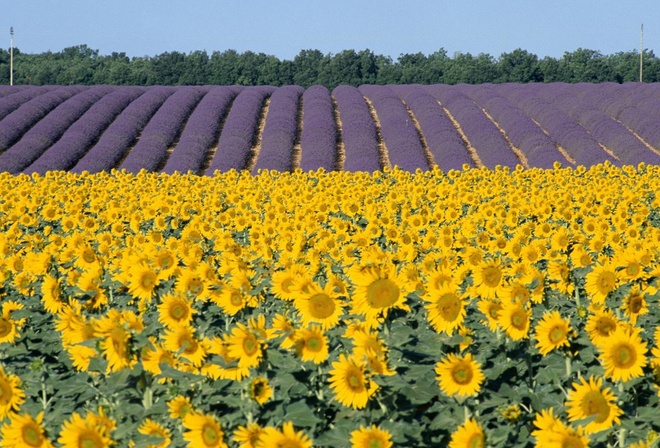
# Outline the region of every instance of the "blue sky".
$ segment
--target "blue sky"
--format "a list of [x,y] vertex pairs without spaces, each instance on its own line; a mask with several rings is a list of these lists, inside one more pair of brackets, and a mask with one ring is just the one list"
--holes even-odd
[[315,49],[334,54],[346,49],[368,50],[397,59],[401,53],[432,53],[443,47],[450,56],[457,52],[477,54],[486,53],[495,56],[521,48],[539,56],[561,57],[566,51],[587,48],[608,54],[639,49],[640,25],[644,22],[644,47],[658,54],[657,48],[660,43],[660,23],[651,19],[660,17],[660,0],[544,0],[457,1],[439,0],[336,0],[332,1],[302,0],[245,0],[241,1],[213,0],[15,0],[4,2],[0,16],[0,46],[8,48],[10,43],[9,28],[14,27],[14,45],[25,53],[56,52],[71,46],[85,44],[103,55],[123,51],[129,56],[153,56],[166,52],[204,50],[209,53],[231,49],[243,52],[248,50],[274,55],[281,59],[291,59],[303,49]]

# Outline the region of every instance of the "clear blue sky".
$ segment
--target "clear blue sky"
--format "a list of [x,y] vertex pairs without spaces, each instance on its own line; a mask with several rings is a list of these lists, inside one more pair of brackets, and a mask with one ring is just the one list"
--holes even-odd
[[249,50],[274,55],[281,59],[291,59],[303,49],[317,49],[324,53],[337,53],[346,49],[369,50],[397,59],[401,53],[432,53],[444,47],[450,56],[457,52],[477,54],[486,53],[495,56],[521,48],[539,56],[561,57],[565,51],[587,48],[608,54],[639,49],[640,25],[644,22],[644,47],[657,53],[660,42],[660,0],[478,0],[378,0],[245,0],[241,1],[211,0],[8,0],[3,2],[0,14],[0,46],[7,49],[10,43],[9,28],[14,27],[14,46],[26,53],[57,52],[67,47],[84,44],[104,55],[123,51],[129,56],[153,56],[166,52],[204,50],[208,53],[233,49],[242,52]]

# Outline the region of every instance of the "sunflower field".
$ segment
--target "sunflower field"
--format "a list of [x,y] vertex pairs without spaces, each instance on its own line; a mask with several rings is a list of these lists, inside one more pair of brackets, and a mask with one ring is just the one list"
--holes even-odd
[[303,448],[328,446],[358,448],[418,447],[654,447],[660,430],[660,309],[660,165],[615,166],[607,162],[587,168],[472,168],[408,172],[390,168],[372,173],[332,171],[230,171],[209,176],[139,172],[0,174],[0,447],[170,447]]

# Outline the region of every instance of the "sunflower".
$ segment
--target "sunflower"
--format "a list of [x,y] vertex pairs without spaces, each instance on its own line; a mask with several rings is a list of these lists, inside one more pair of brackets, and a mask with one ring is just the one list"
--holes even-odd
[[491,259],[483,262],[473,269],[474,287],[475,295],[488,299],[493,299],[500,296],[505,292],[504,289],[506,285],[505,278],[505,271],[500,261],[495,259]]
[[263,350],[265,347],[265,342],[258,336],[257,332],[252,330],[240,322],[232,330],[231,334],[226,338],[228,355],[233,358],[238,360],[238,366],[247,368],[258,366],[263,354]]
[[557,310],[545,314],[536,326],[536,336],[537,342],[536,346],[544,357],[553,350],[570,344],[568,338],[571,331],[570,322],[562,317]]
[[594,303],[603,304],[609,293],[615,290],[618,285],[619,275],[615,268],[609,264],[597,264],[585,277],[585,289],[587,293],[591,298]]
[[250,397],[256,401],[260,405],[264,403],[273,397],[273,390],[269,383],[267,379],[262,377],[256,377],[250,382],[249,389]]
[[507,336],[513,340],[519,340],[528,338],[531,316],[531,310],[526,310],[524,306],[519,302],[509,301],[504,304],[498,320],[499,324],[506,333]]
[[109,372],[115,372],[125,368],[129,368],[137,363],[137,357],[131,351],[131,336],[124,326],[123,322],[111,313],[110,315],[104,318],[94,321],[93,325],[95,332],[95,337],[101,338],[100,346],[104,357],[108,362],[107,368]]
[[171,441],[171,432],[165,427],[161,424],[156,422],[149,418],[146,418],[143,422],[138,428],[138,432],[144,435],[149,436],[153,439],[160,439],[160,443],[156,444],[150,444],[147,448],[165,448],[170,445]]
[[383,341],[379,336],[377,331],[370,330],[365,328],[366,329],[357,329],[351,332],[350,336],[346,334],[345,336],[351,338],[353,343],[353,353],[355,357],[359,359],[373,357],[383,357],[387,354],[387,349]]
[[24,324],[26,320],[25,318],[16,320],[11,317],[13,311],[14,311],[23,309],[23,305],[15,301],[5,301],[2,305],[2,313],[0,316],[0,343],[7,342],[13,344],[20,335],[18,332]]
[[167,402],[170,418],[175,419],[184,419],[187,415],[196,413],[189,398],[179,395]]
[[425,306],[428,313],[428,319],[432,327],[439,333],[444,332],[450,336],[463,322],[466,314],[465,306],[466,302],[451,281],[437,289],[432,289],[420,296],[427,302]]
[[173,329],[167,329],[164,334],[164,339],[163,344],[166,349],[173,353],[178,353],[196,367],[201,365],[206,355],[204,347],[197,338],[194,333],[194,329],[188,326],[180,326]]
[[499,320],[503,307],[502,303],[499,301],[488,299],[483,299],[483,298],[478,301],[477,306],[480,311],[484,314],[487,319],[481,321],[482,324],[487,325],[490,330],[494,332],[500,328],[500,324]]
[[599,310],[589,316],[585,328],[589,337],[594,345],[599,345],[602,341],[610,336],[617,328],[621,326],[621,323],[611,310],[607,309],[605,310]]
[[46,434],[42,425],[43,419],[43,412],[40,412],[35,420],[30,414],[19,415],[14,413],[10,413],[10,421],[2,426],[0,433],[1,446],[4,448],[22,448],[26,447],[43,448],[53,448],[52,443],[46,438]]
[[350,440],[351,444],[351,448],[389,448],[393,447],[392,436],[389,431],[385,430],[374,424],[369,428],[360,425],[360,429],[352,431]]
[[141,263],[134,267],[129,279],[128,288],[131,295],[136,298],[147,301],[152,298],[159,281],[157,273],[150,268],[147,264]]
[[314,284],[307,293],[298,295],[294,300],[294,304],[301,318],[302,326],[306,327],[313,323],[319,323],[324,331],[336,326],[344,312],[341,301],[336,296],[329,284],[322,288]]
[[196,311],[192,306],[189,299],[187,299],[183,294],[166,294],[162,296],[162,301],[157,307],[159,315],[158,319],[160,323],[169,329],[173,329],[179,326],[185,326],[189,325]]
[[223,310],[228,315],[233,316],[247,307],[250,297],[249,297],[239,289],[225,284],[221,289],[215,291],[211,291],[211,300]]
[[621,307],[625,315],[629,320],[632,325],[635,325],[639,316],[648,313],[649,309],[643,292],[637,284],[630,289],[628,294],[624,298]]
[[66,350],[71,360],[74,367],[79,371],[84,371],[88,370],[92,358],[96,358],[98,354],[95,348],[85,345],[67,345]]
[[477,394],[480,390],[485,377],[478,362],[469,353],[463,356],[461,355],[448,354],[446,358],[436,364],[435,371],[437,375],[436,379],[439,383],[441,390],[449,396],[472,396]]
[[250,375],[250,366],[239,366],[237,358],[230,356],[228,352],[229,348],[229,344],[219,337],[209,339],[206,345],[209,353],[219,356],[222,360],[220,364],[208,362],[201,367],[201,373],[215,379],[228,379],[234,381],[239,381]]
[[327,359],[329,354],[328,349],[329,346],[327,337],[320,326],[313,325],[306,329],[301,329],[296,332],[296,340],[294,345],[297,357],[299,355],[302,361],[311,361],[317,364],[323,363]]
[[580,378],[580,383],[573,383],[572,389],[569,393],[565,405],[567,409],[568,417],[569,421],[574,422],[578,420],[596,417],[584,427],[585,432],[590,433],[598,432],[610,428],[615,424],[619,424],[619,417],[623,412],[616,404],[616,398],[609,388],[602,388],[603,378],[596,378],[592,375],[587,382],[584,378]]
[[306,273],[306,269],[300,266],[295,265],[285,270],[274,272],[271,277],[271,291],[275,297],[285,300],[292,300],[296,297],[296,293],[294,286]]
[[537,439],[537,446],[539,446],[540,442],[545,439],[545,435],[552,432],[557,429],[565,427],[564,423],[555,416],[553,408],[546,408],[536,415],[533,423],[537,429],[530,434]]
[[281,431],[271,427],[264,428],[263,432],[257,441],[256,446],[258,448],[278,448],[282,447],[293,448],[312,448],[312,442],[308,436],[302,431],[296,432],[291,422],[285,422]]
[[188,268],[184,270],[181,275],[178,276],[174,290],[176,292],[183,295],[189,295],[198,300],[203,300],[208,299],[209,287],[205,278],[195,269]]
[[405,282],[399,278],[394,263],[381,266],[374,266],[350,268],[348,275],[354,287],[354,292],[352,296],[352,305],[354,312],[365,316],[368,324],[373,327],[379,316],[385,316],[391,308],[398,308],[409,311],[409,307],[405,303],[405,292],[401,287]]
[[347,358],[345,355],[341,354],[339,360],[332,363],[333,368],[330,372],[330,387],[334,392],[337,400],[345,406],[357,409],[361,409],[365,407],[370,397],[375,393],[378,388],[377,384],[365,374],[366,364],[358,361],[351,357]]
[[483,430],[479,424],[474,418],[469,418],[464,424],[460,426],[452,433],[449,448],[482,448],[486,446],[485,436]]
[[113,445],[114,443],[110,437],[110,433],[115,427],[114,422],[106,417],[101,412],[98,414],[88,412],[84,419],[79,413],[75,412],[69,419],[64,422],[57,441],[62,445],[62,448],[73,448],[86,447],[101,448]]
[[64,305],[62,298],[60,280],[50,274],[46,274],[41,284],[41,289],[42,295],[41,299],[45,309],[52,314],[56,314],[60,312]]
[[247,424],[247,426],[239,426],[233,433],[233,441],[240,444],[237,448],[257,448],[258,441],[265,432],[263,428],[257,423],[252,422]]
[[599,358],[605,370],[605,376],[615,381],[626,381],[632,378],[636,378],[644,375],[643,368],[647,363],[647,359],[646,355],[647,349],[646,343],[642,339],[640,335],[640,329],[634,329],[628,330],[620,325],[610,336],[601,340],[597,346],[600,352]]
[[555,447],[588,448],[590,441],[587,435],[582,427],[576,428],[562,424],[560,425],[556,425],[553,429],[540,432],[537,436],[537,442],[536,446],[541,447]]
[[201,447],[211,447],[228,448],[223,439],[224,433],[220,424],[214,416],[208,414],[192,413],[187,413],[183,419],[183,426],[186,430],[183,435],[184,440],[188,441],[190,446]]
[[25,392],[20,388],[21,384],[20,378],[16,375],[6,373],[0,364],[0,420],[4,419],[11,411],[17,412],[21,404],[23,404],[25,400]]

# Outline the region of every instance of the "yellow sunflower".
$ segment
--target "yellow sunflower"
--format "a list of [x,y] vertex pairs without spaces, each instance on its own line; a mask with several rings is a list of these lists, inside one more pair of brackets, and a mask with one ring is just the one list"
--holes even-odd
[[104,357],[108,362],[107,368],[109,372],[115,372],[132,366],[137,363],[137,357],[132,351],[131,336],[129,331],[124,327],[123,322],[111,313],[109,316],[97,320],[93,322],[95,337],[101,338],[100,346]]
[[506,285],[505,276],[505,270],[499,260],[491,259],[483,262],[473,269],[474,291],[477,296],[488,299],[493,299],[497,297],[501,297],[505,290]]
[[187,415],[196,413],[189,398],[179,395],[172,399],[167,402],[168,409],[170,418],[175,419],[184,419]]
[[17,375],[7,374],[1,364],[0,366],[0,420],[4,419],[11,412],[17,412],[21,404],[23,404],[25,400],[25,394],[21,387],[21,380]]
[[359,429],[352,431],[350,440],[351,444],[351,448],[392,448],[393,446],[392,437],[389,431],[383,429],[376,425],[372,424],[370,428],[365,427],[361,424]]
[[600,353],[599,358],[605,370],[605,376],[615,381],[626,381],[632,378],[636,378],[644,375],[643,368],[647,363],[647,346],[640,336],[640,329],[631,329],[630,331],[620,325],[609,337],[605,338],[599,342],[598,349]]
[[344,312],[343,305],[331,288],[329,284],[324,288],[314,284],[307,293],[302,293],[295,298],[294,304],[300,316],[301,320],[302,326],[306,327],[313,323],[319,323],[324,331],[334,327],[340,322],[340,319]]
[[238,366],[248,368],[258,366],[263,354],[263,350],[265,347],[265,342],[258,336],[257,332],[252,330],[243,324],[238,322],[236,327],[233,328],[231,334],[226,338],[228,355],[233,358],[238,360]]
[[60,280],[50,274],[46,274],[41,284],[41,289],[42,295],[41,299],[45,309],[52,314],[57,314],[62,310],[64,303],[62,300]]
[[212,291],[211,294],[211,300],[220,307],[221,307],[224,312],[231,316],[235,315],[242,310],[246,308],[250,299],[248,296],[239,289],[225,284],[220,290]]
[[554,426],[554,429],[541,432],[537,437],[537,442],[536,446],[541,447],[555,447],[588,448],[590,441],[587,435],[582,427],[575,428],[571,426],[562,425]]
[[107,447],[113,445],[114,441],[110,438],[110,433],[115,427],[114,422],[106,417],[102,413],[98,414],[89,411],[84,419],[79,413],[75,412],[69,419],[65,421],[62,427],[57,441],[61,444],[63,448],[96,447]]
[[266,427],[261,435],[258,439],[256,445],[257,448],[312,448],[312,440],[302,431],[296,432],[291,422],[285,422],[281,430],[271,427]]
[[625,315],[629,320],[632,325],[635,325],[639,316],[648,313],[649,309],[648,310],[647,302],[644,296],[645,294],[638,285],[634,285],[624,298],[621,307]]
[[147,301],[151,299],[155,293],[155,289],[159,282],[157,273],[146,264],[142,263],[134,267],[129,279],[128,288],[131,295],[136,298]]
[[337,400],[345,406],[357,409],[361,409],[365,407],[370,397],[375,393],[378,388],[377,384],[367,376],[365,372],[367,364],[357,361],[352,357],[347,358],[345,355],[341,354],[339,360],[332,363],[333,368],[330,372],[330,387],[333,391]]
[[608,309],[604,310],[599,310],[589,316],[585,328],[589,337],[594,345],[600,345],[601,341],[609,337],[621,324],[621,323],[611,310]]
[[478,301],[477,306],[480,311],[484,314],[487,320],[482,320],[481,323],[488,326],[489,329],[494,332],[500,328],[500,317],[503,307],[502,303],[499,301],[487,299],[481,299]]
[[599,304],[603,304],[609,293],[615,290],[618,285],[619,279],[619,275],[614,266],[607,264],[597,264],[585,277],[585,290],[593,302]]
[[180,326],[173,329],[167,329],[163,336],[163,346],[172,353],[179,353],[181,357],[187,359],[193,366],[197,367],[201,366],[206,355],[206,352],[204,347],[194,334],[194,329],[188,326]]
[[469,418],[464,424],[460,426],[452,433],[449,448],[482,448],[486,446],[486,440],[484,432],[480,425],[474,418]]
[[256,423],[252,422],[247,424],[247,426],[239,426],[233,433],[233,441],[239,444],[238,448],[257,448],[258,441],[265,432],[263,427]]
[[406,291],[402,290],[405,281],[400,279],[394,264],[387,264],[382,266],[355,267],[350,269],[348,274],[351,282],[354,286],[354,292],[352,296],[352,306],[354,313],[364,315],[369,326],[376,326],[378,316],[386,316],[390,309],[398,308],[410,311],[405,302]]
[[454,285],[453,282],[448,282],[437,289],[431,289],[420,296],[427,302],[425,306],[428,313],[428,320],[432,327],[439,333],[445,332],[446,334],[451,335],[463,323],[466,313],[465,307],[467,302]]
[[273,390],[269,382],[266,378],[260,377],[256,377],[250,382],[249,389],[250,397],[255,400],[258,404],[262,404],[266,402],[273,397]]
[[513,340],[520,340],[528,338],[531,316],[531,310],[526,310],[525,307],[519,302],[509,301],[504,303],[498,321],[503,330],[505,331],[507,336]]
[[143,348],[141,352],[141,358],[142,366],[144,370],[153,374],[153,375],[157,375],[161,374],[160,364],[166,364],[170,366],[176,366],[176,360],[174,355],[170,352],[166,350],[159,344],[153,341],[152,340],[153,347],[148,346]]
[[620,424],[619,416],[624,412],[616,405],[616,398],[609,388],[602,386],[603,378],[596,378],[592,375],[587,382],[584,378],[580,378],[580,383],[573,383],[571,392],[570,390],[565,405],[567,409],[568,417],[569,421],[573,422],[593,417],[595,418],[584,427],[585,433],[594,433],[610,428],[615,424]]
[[13,344],[20,335],[18,332],[25,322],[25,318],[16,320],[11,318],[12,311],[23,309],[23,305],[15,301],[9,301],[5,301],[2,305],[2,313],[0,316],[0,343],[7,342]]
[[296,332],[296,340],[294,345],[296,353],[296,355],[300,357],[302,361],[311,361],[317,364],[323,363],[328,358],[329,352],[328,350],[329,346],[328,340],[321,327],[316,325],[312,325],[307,329],[301,329]]
[[569,345],[569,336],[572,330],[570,326],[570,321],[563,318],[557,310],[551,312],[547,312],[544,316],[538,323],[535,330],[537,343],[536,346],[541,354],[544,356],[551,352],[551,351],[560,347],[564,347]]
[[166,294],[162,296],[161,302],[157,307],[159,316],[158,319],[166,328],[173,329],[179,326],[185,326],[189,325],[196,311],[192,306],[189,299],[181,294]]
[[210,447],[227,448],[227,446],[223,440],[224,434],[220,424],[214,416],[208,414],[194,413],[187,413],[183,419],[183,426],[185,430],[183,437],[191,446],[202,448]]
[[45,431],[43,427],[43,411],[35,418],[28,414],[19,415],[11,412],[9,422],[3,425],[0,429],[0,443],[3,448],[22,448],[26,447],[41,448],[53,448],[52,443],[47,439]]
[[170,445],[171,441],[171,433],[166,427],[161,424],[156,422],[149,418],[146,418],[143,422],[138,428],[138,432],[141,434],[152,437],[154,439],[160,439],[160,442],[157,444],[150,444],[147,448],[166,448]]
[[435,371],[437,375],[436,379],[439,383],[441,390],[449,396],[472,396],[478,394],[485,379],[479,363],[469,353],[465,355],[460,355],[448,354],[446,358],[436,364]]

